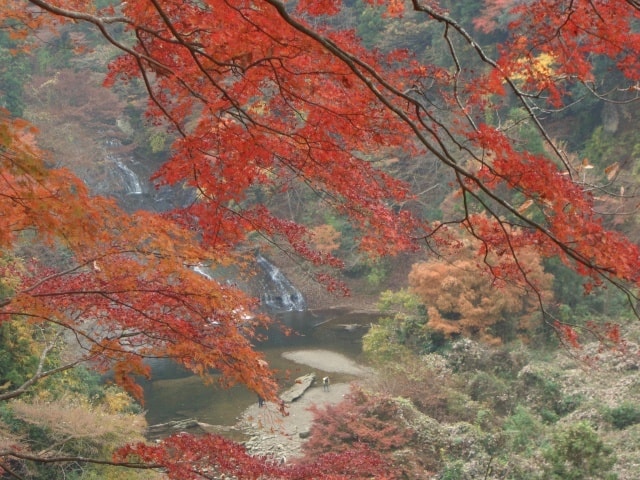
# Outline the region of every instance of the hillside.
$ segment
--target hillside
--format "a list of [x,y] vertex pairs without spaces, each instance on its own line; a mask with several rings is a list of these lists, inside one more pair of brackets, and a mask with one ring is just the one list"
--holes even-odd
[[[639,2],[523,2],[515,0],[397,2],[170,0],[146,2],[20,0],[0,3],[0,449],[0,478],[61,480],[256,479],[301,480],[636,480],[640,469],[640,135]],[[272,325],[266,306],[270,297],[283,306],[300,295],[265,294],[256,273],[276,273],[278,267],[303,294],[313,321],[297,316],[326,340],[325,351],[300,353],[265,347]],[[144,397],[155,388],[164,393],[170,418],[187,417],[187,425],[203,427],[184,405],[200,402],[228,419],[257,398],[236,427],[242,435],[150,435],[145,419],[153,418]],[[335,374],[333,391],[314,386],[280,419],[282,390],[292,375],[299,367]],[[355,366],[342,357],[335,332],[360,354]],[[212,399],[214,388],[228,396],[229,411]],[[166,365],[179,394],[160,381]],[[356,324],[341,320],[343,313],[363,313]]]

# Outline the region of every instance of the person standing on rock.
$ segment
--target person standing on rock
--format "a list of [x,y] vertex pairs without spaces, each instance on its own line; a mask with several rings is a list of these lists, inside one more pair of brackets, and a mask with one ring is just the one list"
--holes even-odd
[[263,398],[259,395],[258,396],[258,404],[260,408],[264,406],[264,402],[265,403]]
[[323,377],[323,391],[328,392],[329,390],[330,383],[329,378],[330,377],[327,376]]

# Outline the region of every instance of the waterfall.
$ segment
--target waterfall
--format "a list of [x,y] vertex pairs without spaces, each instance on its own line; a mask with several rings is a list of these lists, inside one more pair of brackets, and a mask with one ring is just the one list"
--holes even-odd
[[135,173],[124,164],[121,160],[116,158],[115,162],[117,166],[121,171],[123,175],[123,179],[126,185],[127,189],[127,194],[134,194],[139,195],[143,193],[142,187],[138,177]]
[[[143,184],[136,173],[127,165],[136,164],[135,158],[129,154],[118,139],[108,137],[103,144],[105,152],[104,157],[107,174],[105,180],[98,191],[103,190],[108,194],[116,196],[126,208],[133,209],[137,208],[150,209],[159,211],[194,202],[194,190],[178,187],[171,187],[158,190],[150,189],[147,184]],[[272,312],[281,312],[302,311],[306,310],[306,303],[302,294],[286,277],[282,272],[265,258],[258,254],[255,259],[263,274],[257,276],[255,283],[251,281],[246,290],[260,297],[263,307]],[[215,270],[204,265],[192,266],[194,271],[211,280],[233,279],[234,283],[238,280],[237,271],[235,274],[227,270]],[[129,196],[136,196],[135,200]]]
[[209,267],[206,267],[202,265],[197,265],[193,267],[193,270],[203,276],[209,280],[214,280],[213,273]]
[[106,163],[113,166],[110,170],[113,184],[111,188],[117,190],[119,189],[127,195],[141,195],[144,193],[142,185],[138,176],[135,172],[128,167],[125,161],[131,161],[132,157],[122,155],[119,151],[122,147],[122,143],[116,139],[111,138],[104,141],[105,151],[106,149],[105,159]]
[[227,269],[215,270],[205,265],[196,265],[191,267],[194,271],[210,280],[225,281],[229,284],[250,292],[257,297],[259,296],[263,307],[274,313],[293,311],[306,311],[306,303],[302,294],[285,276],[281,271],[262,256],[258,254],[255,260],[263,274],[257,275],[247,285],[242,282],[238,285],[239,277],[238,272]]
[[302,311],[306,309],[306,304],[303,296],[299,290],[293,286],[281,271],[262,256],[258,254],[256,258],[257,263],[265,273],[265,277],[262,282],[260,298],[263,304],[271,310],[276,311]]

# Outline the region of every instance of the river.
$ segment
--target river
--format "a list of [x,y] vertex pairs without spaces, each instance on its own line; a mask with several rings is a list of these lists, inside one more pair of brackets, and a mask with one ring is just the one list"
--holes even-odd
[[[282,387],[286,389],[297,376],[315,371],[319,378],[329,373],[298,364],[281,357],[284,352],[305,349],[323,349],[339,353],[359,362],[361,354],[361,338],[371,323],[377,321],[377,314],[354,314],[344,310],[331,309],[313,312],[307,310],[303,296],[279,270],[261,255],[257,255],[256,263],[264,273],[256,276],[257,283],[248,287],[270,311],[289,310],[272,316],[299,334],[286,336],[274,329],[268,333],[268,340],[256,346],[265,355],[270,365],[277,373],[277,378]],[[258,398],[241,385],[226,390],[216,384],[204,385],[201,379],[167,360],[151,361],[152,379],[144,382],[146,419],[149,425],[190,418],[213,425],[233,426],[240,414]],[[108,172],[103,183],[98,184],[91,178],[84,179],[94,192],[115,196],[126,210],[144,209],[154,211],[165,211],[193,201],[193,194],[182,188],[166,188],[156,189],[146,180],[149,166],[126,151],[118,139],[106,139],[104,154]],[[232,272],[215,272],[203,266],[195,270],[209,278],[234,277]],[[345,381],[355,378],[331,372],[333,381]],[[145,170],[142,180],[133,168]],[[349,329],[339,325],[352,325]]]
[[[240,385],[225,390],[216,384],[205,386],[200,378],[167,361],[152,364],[153,374],[151,381],[144,382],[146,418],[149,425],[188,418],[194,418],[207,424],[232,426],[243,411],[257,400],[256,395]],[[377,319],[377,314],[356,314],[338,310],[327,310],[318,312],[288,312],[275,315],[276,319],[295,331],[296,335],[286,336],[276,330],[269,331],[268,340],[256,346],[265,355],[270,365],[277,373],[277,379],[283,388],[290,386],[294,378],[314,371],[319,379],[329,373],[284,359],[282,354],[293,350],[322,349],[340,353],[353,360],[361,361],[361,339],[370,324]],[[332,382],[347,381],[355,378],[349,375],[331,372]]]

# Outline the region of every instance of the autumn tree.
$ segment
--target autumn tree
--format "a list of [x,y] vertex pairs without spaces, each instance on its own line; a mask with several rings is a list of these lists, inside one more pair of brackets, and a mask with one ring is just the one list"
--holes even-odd
[[312,241],[317,250],[322,253],[331,253],[340,247],[340,242],[339,242],[341,234],[331,224],[323,224],[311,229],[310,232],[313,236]]
[[[140,399],[142,390],[133,379],[133,375],[148,375],[150,367],[142,361],[146,358],[168,357],[207,379],[212,369],[220,370],[226,382],[241,382],[268,398],[273,398],[275,385],[266,364],[250,345],[254,326],[266,323],[259,315],[248,321],[237,309],[240,304],[251,310],[253,302],[235,288],[210,281],[189,267],[204,263],[226,262],[225,258],[199,248],[196,239],[170,221],[142,212],[129,217],[111,200],[90,196],[85,186],[67,170],[45,168],[41,153],[33,146],[31,130],[23,123],[4,117],[0,132],[2,144],[2,182],[0,243],[7,254],[3,259],[3,280],[0,300],[2,322],[19,329],[20,322],[38,325],[45,334],[39,350],[25,355],[29,362],[22,370],[5,377],[5,388],[0,393],[0,400],[5,402],[29,394],[38,383],[80,365],[87,365],[101,372],[113,371],[114,380]],[[1,456],[12,461],[22,459],[50,462],[86,461],[79,455],[56,455],[56,449],[46,448],[36,453],[17,442],[3,447]],[[61,343],[73,340],[76,344],[60,362],[52,365],[51,356]],[[25,261],[11,254],[12,249],[19,253],[29,243],[27,253],[51,252],[38,258],[28,257]],[[15,470],[3,462],[6,472]]]
[[309,441],[304,445],[304,449],[312,459],[315,455],[331,452],[349,451],[355,445],[368,448],[383,455],[386,460],[391,463],[393,458],[393,452],[400,450],[413,441],[414,433],[411,428],[404,422],[400,413],[401,407],[395,403],[393,399],[384,395],[374,395],[358,387],[353,387],[351,391],[339,405],[328,405],[321,409],[314,406],[311,410],[314,414],[314,423]]
[[[640,11],[637,1],[563,1],[501,2],[510,21],[499,44],[485,45],[438,1],[372,2],[385,8],[382,20],[402,23],[404,9],[409,9],[434,31],[448,58],[428,63],[403,50],[381,52],[364,48],[353,31],[329,20],[343,8],[342,2],[306,0],[285,4],[279,1],[157,0],[126,2],[99,10],[88,0],[0,0],[0,21],[25,50],[33,47],[43,33],[63,32],[77,24],[91,27],[121,54],[109,64],[106,86],[140,79],[149,97],[148,116],[171,125],[171,156],[153,177],[159,185],[183,185],[196,191],[197,202],[165,215],[139,212],[127,217],[112,201],[90,196],[84,185],[66,169],[47,170],[26,125],[3,115],[0,127],[1,172],[0,247],[11,252],[34,239],[63,258],[25,258],[25,271],[14,271],[12,293],[0,299],[2,322],[21,317],[69,332],[80,347],[78,357],[52,371],[39,364],[31,378],[0,395],[3,400],[21,396],[36,381],[83,362],[115,372],[115,380],[139,394],[131,375],[148,373],[144,357],[168,357],[205,376],[213,368],[269,398],[275,396],[275,383],[251,345],[252,328],[267,321],[258,315],[249,325],[239,312],[255,310],[255,303],[241,291],[197,274],[188,266],[239,262],[237,246],[259,236],[316,265],[341,265],[338,259],[309,247],[307,228],[273,212],[247,193],[258,185],[280,193],[294,184],[307,186],[323,200],[325,207],[350,220],[358,233],[357,246],[371,255],[392,254],[425,246],[440,251],[450,227],[461,227],[480,242],[476,252],[497,279],[518,271],[525,284],[534,285],[526,258],[557,257],[588,279],[587,289],[609,282],[627,293],[634,308],[640,256],[636,243],[604,227],[595,207],[594,191],[604,196],[619,190],[606,183],[592,185],[554,140],[541,119],[571,106],[576,84],[600,101],[634,102],[638,97],[640,39],[636,26]],[[423,216],[411,188],[370,161],[399,150],[414,159],[428,158],[450,173],[459,194],[456,208],[438,219]],[[212,462],[221,467],[221,458],[204,454],[217,448],[215,441],[175,438],[153,448],[132,450],[112,460],[130,466],[166,469],[175,478],[206,477]],[[516,102],[545,151],[524,149],[502,118]],[[259,477],[248,458],[235,456],[247,469],[230,473],[247,478]],[[9,446],[0,453],[3,458],[37,458]],[[574,330],[548,319],[565,336]],[[335,289],[332,278],[322,273],[317,279]]]
[[537,327],[541,325],[541,305],[547,305],[552,299],[551,287],[552,276],[544,272],[539,254],[532,248],[526,246],[515,252],[519,262],[518,269],[510,270],[510,258],[506,262],[508,268],[504,269],[504,260],[490,252],[485,252],[483,262],[477,260],[483,256],[481,244],[471,236],[457,249],[456,258],[451,260],[437,260],[414,264],[409,275],[410,288],[425,305],[428,318],[427,328],[450,338],[460,336],[478,339],[491,343],[500,343],[502,339],[513,339],[517,334],[524,339]]

